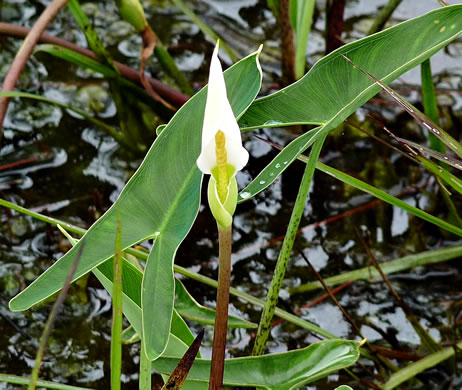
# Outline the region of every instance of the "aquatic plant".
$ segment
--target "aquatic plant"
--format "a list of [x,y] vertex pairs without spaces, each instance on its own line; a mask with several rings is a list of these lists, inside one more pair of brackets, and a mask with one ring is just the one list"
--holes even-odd
[[[366,358],[392,366],[387,358],[374,356],[375,351],[359,341],[340,340],[330,333],[276,308],[279,292],[306,202],[315,169],[321,169],[339,179],[456,235],[462,236],[462,228],[405,203],[378,189],[319,163],[318,159],[326,137],[362,105],[383,88],[460,157],[461,146],[385,85],[427,59],[462,33],[462,5],[440,9],[342,47],[322,59],[299,81],[269,96],[255,99],[261,88],[262,72],[259,62],[260,49],[233,65],[222,75],[218,60],[218,45],[213,54],[209,84],[185,103],[159,132],[141,165],[129,181],[115,203],[84,235],[84,239],[73,242],[75,246],[9,303],[13,311],[25,310],[51,296],[62,288],[73,264],[77,264],[73,281],[92,271],[111,295],[117,290],[116,280],[122,294],[122,310],[141,343],[140,368],[140,384],[143,389],[150,388],[151,367],[168,378],[195,337],[182,317],[188,318],[186,306],[193,308],[199,322],[223,321],[216,329],[226,330],[228,294],[218,296],[216,316],[197,305],[174,277],[174,270],[190,275],[174,265],[176,251],[188,233],[198,214],[203,173],[212,174],[209,184],[208,200],[220,232],[220,271],[218,291],[224,291],[222,282],[229,284],[232,215],[238,201],[245,202],[269,186],[299,157],[307,163],[266,302],[253,300],[264,306],[254,350],[256,356],[226,360],[212,388],[220,388],[221,384],[276,389],[297,388],[355,363],[361,354]],[[242,147],[239,131],[294,125],[316,126],[295,139],[238,195],[235,174],[247,161],[248,156]],[[262,355],[274,314],[282,316],[328,339],[290,352]],[[408,147],[420,162],[459,192],[462,187],[459,179],[448,170],[437,166],[419,154],[420,147],[400,138],[400,142]],[[211,361],[199,357],[192,366],[183,387],[208,387]],[[383,379],[385,388],[390,389],[415,375],[427,365],[418,362]],[[425,358],[435,364],[450,358],[454,353],[438,346]],[[136,243],[153,239],[153,246],[148,256],[130,248]],[[457,168],[460,160],[426,149],[427,153]],[[122,252],[136,255],[145,261],[144,267],[135,266]],[[234,326],[256,327],[243,320],[234,319]],[[228,156],[222,170],[217,160],[224,155],[224,146]],[[117,250],[105,243],[114,241],[117,234]],[[312,146],[310,157],[303,158],[302,153]],[[123,269],[122,280],[117,274],[116,269]],[[82,233],[70,225],[67,230]],[[2,200],[0,204],[15,207]],[[227,334],[221,333],[222,344]]]

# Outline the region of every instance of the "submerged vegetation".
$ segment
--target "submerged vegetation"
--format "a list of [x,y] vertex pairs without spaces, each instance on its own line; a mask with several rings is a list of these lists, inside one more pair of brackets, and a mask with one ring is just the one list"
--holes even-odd
[[[233,20],[228,20],[226,2],[120,0],[103,3],[55,0],[46,4],[4,2],[1,9],[12,23],[0,23],[3,36],[3,88],[0,94],[2,217],[2,320],[7,331],[0,357],[0,385],[69,389],[112,388],[218,389],[229,386],[274,389],[316,388],[331,389],[456,388],[462,384],[460,373],[460,269],[462,222],[460,214],[462,155],[459,100],[462,6],[434,3],[428,12],[398,23],[391,17],[401,1],[386,1],[365,20],[356,15],[346,18],[351,6],[342,1],[287,0],[243,1]],[[459,62],[453,74],[433,73],[430,62],[444,51]],[[418,91],[397,82],[405,73],[419,67]],[[29,8],[40,14],[30,29],[23,26]],[[235,24],[249,27],[247,39]],[[229,68],[222,73],[218,53]],[[456,96],[453,106],[441,99]],[[21,47],[15,37],[25,37]],[[51,36],[43,33],[51,25]]]

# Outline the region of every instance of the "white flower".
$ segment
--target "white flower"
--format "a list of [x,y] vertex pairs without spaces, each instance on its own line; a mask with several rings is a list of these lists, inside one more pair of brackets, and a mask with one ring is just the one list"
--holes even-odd
[[202,148],[197,163],[200,170],[205,174],[212,174],[212,170],[217,164],[216,159],[215,140],[215,136],[218,131],[222,131],[226,137],[227,163],[232,165],[236,171],[241,170],[248,162],[249,155],[246,149],[242,146],[241,133],[227,96],[226,87],[220,62],[218,58],[218,51],[219,45],[217,44],[213,53],[211,62],[206,103],[205,110],[202,133]]
[[232,216],[235,210],[237,202],[237,183],[235,177],[236,172],[242,169],[248,162],[249,154],[242,145],[240,130],[227,96],[226,87],[221,65],[218,56],[218,42],[212,56],[202,133],[202,149],[197,161],[198,168],[205,174],[211,174],[208,187],[208,200],[211,211],[221,229],[226,229],[232,225]]

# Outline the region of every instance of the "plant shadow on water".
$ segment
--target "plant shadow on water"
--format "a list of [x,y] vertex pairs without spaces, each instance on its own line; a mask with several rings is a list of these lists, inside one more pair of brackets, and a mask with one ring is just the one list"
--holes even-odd
[[[140,161],[121,150],[113,139],[65,110],[26,100],[13,100],[5,126],[2,166],[19,161],[24,163],[0,171],[1,197],[31,209],[87,228],[113,203]],[[317,170],[294,247],[302,251],[324,278],[371,265],[366,249],[357,234],[368,235],[367,244],[381,262],[460,242],[458,238],[352,188]],[[14,313],[8,310],[8,301],[63,254],[69,245],[58,230],[33,219],[2,208],[0,239],[0,372],[26,376],[30,374],[42,328],[52,304],[50,299],[26,312]],[[41,372],[42,378],[98,389],[109,388],[109,360],[111,317],[111,298],[92,274],[73,284],[50,339]],[[253,199],[238,206],[234,222],[232,285],[264,300],[305,166],[295,161],[277,182]],[[436,215],[445,211],[432,192],[436,186],[428,173],[354,128],[346,124],[329,136],[320,161],[364,180]],[[438,342],[448,344],[461,338],[460,323],[462,272],[457,259],[390,275],[390,280],[423,325]],[[335,295],[360,327],[364,336],[379,345],[384,341],[403,353],[413,354],[420,340],[383,282],[356,281]],[[40,55],[27,67],[27,81],[22,79],[20,88],[67,102],[80,98],[100,117],[115,123],[114,110],[104,98],[107,85],[96,76],[45,55]],[[217,1],[205,2],[196,10],[224,36],[229,35],[238,52],[245,54],[255,49],[255,42],[262,42],[270,48],[278,47],[276,22],[263,1],[241,0],[228,5]],[[207,69],[203,53],[211,52],[211,45],[198,28],[175,8],[162,2],[149,9],[162,39],[190,79],[205,82]],[[324,293],[320,290],[291,295],[290,290],[315,279],[302,255],[293,252],[281,292],[279,306],[343,338],[355,339],[356,333],[329,298],[307,309],[306,305]],[[203,207],[191,231],[178,250],[175,263],[217,279],[216,225],[207,208]],[[460,63],[461,45],[460,38],[433,59],[436,87],[446,92],[439,96],[446,124],[460,125],[462,100],[459,92],[462,70]],[[111,5],[85,3],[86,11],[92,11],[96,28],[109,33],[102,36],[116,59],[137,68],[139,42],[122,23],[115,27],[103,17],[114,12]],[[387,121],[387,128],[400,129],[399,136],[422,142],[424,138],[418,125],[381,93],[350,118],[361,127],[382,137],[374,123],[364,117],[366,112],[377,112]],[[316,336],[287,322],[278,322],[272,330],[267,350],[277,352],[300,348],[318,340]],[[243,143],[251,155],[251,163],[237,178],[240,189],[248,184],[278,153],[270,146],[246,132]],[[383,1],[356,1],[346,8],[346,40],[352,40],[364,35],[371,17]],[[2,20],[23,25],[30,24],[43,7],[39,1],[5,3],[1,9]],[[138,388],[139,344],[123,346],[123,388]],[[251,352],[255,330],[233,329],[228,344],[229,356],[245,356]],[[443,369],[434,368],[419,377],[430,389],[451,383],[456,388],[462,384],[462,377],[453,378]],[[186,287],[199,303],[214,307],[216,290],[182,277]],[[418,87],[420,79],[413,70],[394,86],[411,101],[420,102]],[[310,37],[309,64],[322,55],[324,19],[320,15]],[[232,296],[230,313],[258,323],[261,310]],[[283,146],[296,137],[293,129],[258,130],[257,134]],[[70,27],[65,16],[59,16],[50,27],[51,34],[72,36],[79,34],[77,27]],[[279,57],[268,55],[261,59],[265,77],[279,77]],[[314,389],[330,389],[350,379],[341,372],[316,383]],[[10,63],[20,43],[8,37],[0,56],[3,64]],[[408,10],[404,3],[394,22],[421,14],[429,10]],[[202,346],[203,358],[211,355],[212,327],[208,327]],[[273,85],[274,79],[264,79],[265,94]],[[197,334],[203,325],[187,322]],[[162,78],[162,69],[152,68],[152,72]],[[0,382],[0,390],[14,387]],[[414,191],[414,187],[423,188],[426,192]],[[155,386],[162,383],[159,375]]]

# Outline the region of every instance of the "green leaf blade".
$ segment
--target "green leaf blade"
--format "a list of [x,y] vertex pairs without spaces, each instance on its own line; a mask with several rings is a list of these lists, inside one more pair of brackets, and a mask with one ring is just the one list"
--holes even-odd
[[[147,262],[143,284],[141,299],[143,311],[143,332],[149,357],[152,361],[163,352],[168,341],[173,312],[174,289],[173,266],[174,256],[179,245],[189,231],[196,217],[200,203],[201,173],[195,164],[201,148],[201,132],[206,94],[205,88],[186,103],[175,115],[153,144],[138,170],[129,181],[116,202],[85,234],[87,243],[73,281],[106,261],[113,255],[111,247],[103,244],[113,240],[117,226],[117,215],[115,207],[119,208],[122,227],[122,249],[126,249],[132,245],[150,238],[157,238]],[[257,59],[259,50],[239,62],[225,73],[225,79],[228,86],[228,95],[235,114],[238,118],[251,103],[260,89],[262,75]],[[10,301],[10,308],[15,311],[25,310],[59,290],[80,246],[79,243],[46,271],[26,289]]]
[[360,77],[348,67],[342,55],[345,55],[361,67],[387,84],[431,56],[458,36],[462,31],[462,5],[454,5],[435,10],[420,17],[407,21],[381,32],[344,46],[317,62],[307,74],[297,82],[274,94],[255,101],[240,121],[240,127],[246,130],[264,127],[286,126],[300,124],[328,125],[324,131],[329,131],[337,126],[359,107],[365,103],[381,89],[371,81]]
[[[224,385],[250,387],[256,387],[277,390],[297,388],[320,379],[330,374],[355,363],[359,357],[359,342],[340,340],[325,340],[297,350],[254,357],[227,359],[225,363],[224,380]],[[187,378],[192,382],[208,382],[210,371],[210,361],[197,358]],[[168,374],[175,368],[180,356],[173,356],[166,354],[153,363],[153,368],[162,373]]]

